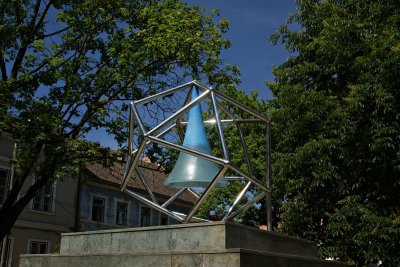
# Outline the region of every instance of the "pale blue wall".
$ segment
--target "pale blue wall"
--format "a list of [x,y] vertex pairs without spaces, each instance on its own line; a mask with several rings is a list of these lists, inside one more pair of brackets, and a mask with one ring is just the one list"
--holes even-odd
[[[79,215],[82,231],[100,230],[107,229],[120,228],[121,226],[116,224],[116,201],[122,201],[128,203],[128,223],[127,227],[140,227],[139,217],[140,203],[123,192],[106,189],[82,183],[80,192]],[[106,199],[106,211],[104,221],[103,223],[92,221],[91,214],[92,196],[97,196]],[[152,209],[151,220],[152,227],[159,224],[159,212]],[[173,210],[184,213],[188,212],[187,208],[174,205],[170,207]],[[170,219],[168,223],[173,224],[178,223],[174,220]]]

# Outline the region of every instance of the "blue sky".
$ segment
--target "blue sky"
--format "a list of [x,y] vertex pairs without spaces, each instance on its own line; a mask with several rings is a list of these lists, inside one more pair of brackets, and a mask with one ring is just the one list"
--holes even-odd
[[[225,36],[231,41],[231,48],[223,52],[222,56],[224,63],[235,64],[240,68],[242,82],[237,89],[244,90],[248,93],[253,90],[257,90],[260,99],[271,99],[272,95],[264,81],[271,81],[275,78],[272,73],[272,69],[274,65],[281,65],[289,55],[281,44],[273,46],[268,39],[271,34],[275,33],[278,27],[285,24],[288,16],[296,11],[295,0],[251,0],[247,1],[241,0],[183,0],[190,5],[197,4],[208,11],[218,7],[220,14],[220,18],[226,18],[230,23],[230,29]],[[107,146],[113,149],[117,149],[119,145],[103,130],[93,131],[87,135],[87,139],[94,141],[99,141],[103,146]]]
[[284,49],[282,45],[273,46],[268,40],[268,36],[276,32],[278,27],[285,24],[288,17],[296,11],[295,0],[251,0],[247,1],[241,0],[185,0],[190,4],[196,4],[209,10],[215,8],[219,9],[221,18],[226,18],[230,23],[230,29],[226,35],[227,38],[231,40],[232,47],[221,55],[227,63],[238,65],[241,71],[241,76],[242,84],[237,88],[248,92],[252,90],[258,90],[260,99],[271,99],[272,95],[265,83],[266,80],[272,81],[274,77],[272,73],[273,65],[279,65],[283,63],[289,55]]

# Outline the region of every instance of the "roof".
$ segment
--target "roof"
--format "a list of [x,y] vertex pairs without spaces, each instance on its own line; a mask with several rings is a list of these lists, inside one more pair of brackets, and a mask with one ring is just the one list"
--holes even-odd
[[[161,196],[168,198],[174,194],[179,190],[175,188],[166,187],[163,183],[167,176],[163,170],[160,166],[153,163],[143,161],[138,166],[139,170],[149,186],[153,194]],[[101,180],[112,183],[119,186],[122,184],[125,167],[122,163],[116,163],[110,167],[105,167],[98,163],[91,164],[87,164],[85,169],[96,177]],[[128,181],[128,187],[145,191],[147,191],[141,181],[135,172],[133,177]],[[192,193],[185,191],[178,199],[191,203],[195,203],[197,199],[195,197]]]

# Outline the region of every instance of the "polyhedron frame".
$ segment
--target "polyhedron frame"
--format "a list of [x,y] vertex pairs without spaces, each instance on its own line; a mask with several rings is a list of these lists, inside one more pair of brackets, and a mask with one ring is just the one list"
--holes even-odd
[[[240,176],[233,177],[225,177],[229,180],[240,179],[247,182],[244,187],[236,197],[232,205],[221,220],[227,221],[232,219],[266,197],[266,210],[268,231],[272,230],[271,182],[271,168],[270,164],[271,146],[271,124],[268,118],[237,101],[210,87],[208,87],[195,80],[190,82],[151,96],[130,103],[128,152],[129,156],[120,189],[144,204],[153,208],[182,223],[201,221],[207,221],[207,220],[194,217],[201,205],[207,198],[213,189],[228,169]],[[153,142],[163,146],[201,158],[208,160],[222,166],[222,167],[209,185],[201,195],[189,188],[182,188],[161,205],[159,204],[145,179],[140,173],[138,166],[139,159],[146,146]],[[210,123],[216,123],[218,134],[222,148],[223,154],[223,158],[219,158],[211,155],[205,154],[189,148],[164,140],[160,138],[176,128],[180,131],[180,126],[186,123],[180,121],[185,112],[186,114],[193,106],[207,99],[211,102],[215,120],[204,121],[205,124]],[[183,107],[178,110],[151,130],[146,131],[138,110],[137,106],[146,104],[158,99],[184,90],[192,86],[197,86],[201,92],[199,96],[190,102],[187,96]],[[261,182],[260,180],[253,176],[252,166],[243,134],[241,126],[242,123],[262,123],[266,125],[266,152],[265,156],[266,166],[266,183]],[[230,162],[227,148],[224,136],[222,124],[232,123],[235,124],[239,133],[240,139],[249,173],[241,170]],[[170,210],[166,207],[187,190],[196,196],[197,201],[188,214],[181,214]],[[139,194],[128,189],[127,185],[134,172],[136,172],[151,199],[148,199]],[[245,119],[237,118],[218,101],[217,97],[229,104],[255,117],[255,119]],[[245,204],[235,210],[237,204],[241,201],[252,184],[261,189],[261,192]],[[135,119],[143,136],[142,140],[137,149],[134,149],[134,127]],[[230,119],[226,120],[220,120],[219,110],[223,111]]]

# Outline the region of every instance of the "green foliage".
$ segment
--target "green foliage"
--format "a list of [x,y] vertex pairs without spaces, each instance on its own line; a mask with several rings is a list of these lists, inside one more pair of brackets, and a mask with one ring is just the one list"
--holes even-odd
[[282,42],[293,55],[282,65],[274,68],[275,82],[268,83],[276,99],[272,100],[273,142],[273,191],[277,209],[276,219],[280,221],[278,230],[284,233],[315,240],[321,245],[321,257],[333,257],[362,266],[374,259],[385,260],[385,266],[398,266],[400,262],[400,238],[399,231],[400,211],[398,197],[400,190],[400,85],[399,70],[400,52],[399,48],[400,38],[400,5],[398,1],[322,1],[298,0],[298,12],[288,20],[301,26],[297,31],[283,25],[270,39],[274,42]]
[[[76,171],[81,164],[90,161],[110,162],[113,158],[108,151],[96,144],[81,142],[82,138],[93,129],[104,128],[121,143],[125,140],[127,123],[123,116],[128,107],[117,99],[137,99],[151,93],[158,92],[182,82],[188,76],[203,80],[214,86],[237,82],[238,70],[233,66],[223,66],[219,57],[221,50],[230,47],[229,41],[222,36],[229,27],[227,20],[217,21],[214,15],[209,15],[197,6],[192,8],[177,0],[136,0],[132,1],[120,0],[112,1],[94,0],[40,1],[0,1],[0,99],[0,133],[6,133],[18,143],[17,153],[13,160],[16,167],[15,183],[6,204],[2,207],[0,218],[10,218],[11,222],[39,188],[57,178]],[[27,195],[23,196],[16,202],[18,193],[28,174],[36,172],[38,182]],[[1,234],[12,226],[1,224]],[[14,216],[9,215],[15,205]]]

